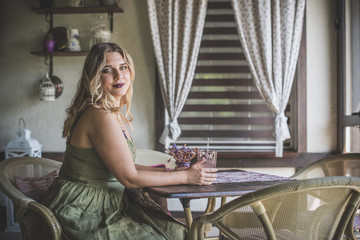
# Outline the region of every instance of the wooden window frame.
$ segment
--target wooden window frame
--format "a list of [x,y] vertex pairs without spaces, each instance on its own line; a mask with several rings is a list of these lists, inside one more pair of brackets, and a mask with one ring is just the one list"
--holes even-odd
[[345,140],[346,137],[345,128],[349,127],[353,127],[357,126],[360,122],[360,112],[358,113],[347,114],[345,108],[346,110],[346,100],[347,96],[346,89],[346,81],[347,76],[346,69],[348,68],[346,48],[347,41],[346,40],[346,20],[347,16],[346,7],[346,0],[337,0],[337,13],[336,26],[338,30],[337,35],[338,42],[337,43],[337,56],[338,61],[337,66],[337,127],[337,153],[342,153],[347,152]]

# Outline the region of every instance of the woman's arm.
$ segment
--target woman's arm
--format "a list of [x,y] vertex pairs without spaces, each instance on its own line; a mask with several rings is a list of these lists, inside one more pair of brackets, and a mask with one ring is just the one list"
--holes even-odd
[[151,171],[166,172],[166,167],[155,167],[140,165],[139,164],[135,164],[136,169],[139,170]]
[[164,172],[156,171],[150,171],[142,169],[137,169],[133,161],[133,159],[127,143],[115,114],[109,113],[100,109],[96,109],[92,111],[88,135],[93,146],[96,150],[102,160],[111,172],[121,183],[127,187],[133,187],[135,188],[153,186],[159,186],[183,184],[205,185],[209,185],[214,181],[216,177],[215,173],[218,169],[210,168],[202,168],[200,162],[193,165],[185,171]]

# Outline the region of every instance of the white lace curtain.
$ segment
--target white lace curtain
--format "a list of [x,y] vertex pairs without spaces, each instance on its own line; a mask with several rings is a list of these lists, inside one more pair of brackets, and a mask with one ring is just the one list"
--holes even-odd
[[283,141],[291,137],[284,112],[289,99],[296,68],[301,39],[305,4],[305,0],[231,0],[233,8],[239,36],[246,57],[256,86],[262,97],[270,108],[275,114],[276,149],[275,154],[278,158],[283,156]]
[[151,31],[160,81],[160,86],[163,99],[169,118],[161,137],[159,141],[167,147],[170,140],[175,140],[180,136],[181,132],[177,119],[185,103],[187,97],[190,90],[195,71],[205,20],[207,4],[207,0],[147,0]]

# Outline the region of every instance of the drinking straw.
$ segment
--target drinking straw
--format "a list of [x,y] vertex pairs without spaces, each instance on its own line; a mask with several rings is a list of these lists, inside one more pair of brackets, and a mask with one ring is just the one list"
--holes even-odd
[[206,152],[208,155],[209,145],[209,139],[208,137],[207,146]]

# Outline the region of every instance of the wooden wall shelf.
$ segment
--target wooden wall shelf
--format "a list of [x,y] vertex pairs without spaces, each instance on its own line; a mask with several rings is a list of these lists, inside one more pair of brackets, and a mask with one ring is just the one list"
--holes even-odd
[[50,52],[38,51],[34,51],[30,53],[37,56],[86,56],[88,53],[88,51],[78,51],[80,52],[72,51],[58,51]]
[[49,8],[32,8],[33,11],[39,14],[50,14],[48,13],[57,14],[76,14],[97,13],[122,13],[123,9],[117,6],[113,6],[105,7],[101,6],[97,6],[95,7],[69,7]]
[[[45,19],[49,24],[50,32],[53,28],[53,14],[83,14],[100,13],[104,13],[108,14],[108,18],[111,32],[113,31],[113,13],[124,13],[123,9],[116,5],[117,6],[102,6],[80,7],[65,7],[43,8],[30,8],[36,13],[45,15]],[[49,74],[51,75],[53,71],[53,57],[64,56],[74,57],[75,56],[86,56],[88,53],[88,51],[73,52],[69,51],[57,51],[53,52],[37,51],[33,51],[30,53],[37,56],[41,56],[45,57],[45,61],[49,66]]]

